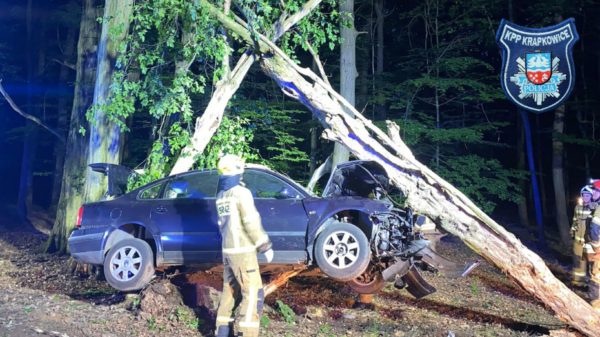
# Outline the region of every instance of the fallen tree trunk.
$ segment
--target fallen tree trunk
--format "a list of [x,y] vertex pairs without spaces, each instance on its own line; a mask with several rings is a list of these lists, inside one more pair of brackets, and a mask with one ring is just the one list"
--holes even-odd
[[[334,90],[309,69],[299,67],[281,50],[262,35],[254,32],[253,36],[259,37],[261,43],[267,44],[275,55],[264,55],[261,59],[261,65],[265,73],[276,81],[285,94],[299,101],[317,116],[326,128],[323,138],[341,143],[360,159],[377,161],[385,168],[393,184],[400,189],[407,198],[407,204],[415,212],[426,216],[449,232],[457,236],[472,249],[501,270],[518,285],[545,303],[557,317],[590,336],[600,336],[597,325],[600,320],[600,314],[555,278],[542,259],[526,247],[515,237],[483,212],[461,192],[416,160],[410,150],[404,145],[393,124],[389,124],[395,141],[375,126]],[[226,28],[243,32],[244,27],[222,15],[217,15],[218,19]],[[250,34],[239,34],[250,45],[255,45]],[[356,115],[354,119],[344,112],[344,107]],[[372,131],[384,145],[371,136],[367,128]],[[205,0],[203,5],[210,6]]]
[[[352,108],[357,120],[346,114],[340,103],[345,101],[318,79],[317,75],[308,69],[301,69],[302,75],[297,66],[284,59],[280,51],[274,50],[279,54],[269,58],[263,58],[261,64],[264,71],[277,82],[285,94],[299,101],[315,114],[327,127],[323,134],[323,138],[341,143],[360,159],[377,161],[387,170],[393,184],[401,190],[407,198],[407,204],[415,212],[426,216],[449,232],[457,236],[472,249],[492,264],[499,268],[510,278],[524,289],[541,300],[562,320],[591,336],[600,336],[596,323],[600,321],[600,315],[592,307],[570,290],[552,274],[541,258],[526,247],[514,236],[484,213],[462,193],[434,173],[415,158],[399,137],[396,125],[388,123],[395,142]],[[367,128],[373,131],[385,145],[381,144],[369,134]],[[315,83],[308,82],[302,74],[311,78]],[[386,146],[392,150],[394,154],[387,150]]]

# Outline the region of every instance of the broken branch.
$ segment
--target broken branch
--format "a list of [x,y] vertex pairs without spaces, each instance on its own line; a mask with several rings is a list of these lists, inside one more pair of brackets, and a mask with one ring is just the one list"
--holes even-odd
[[4,89],[1,83],[3,79],[0,79],[0,92],[8,102],[13,109],[15,111],[20,114],[24,117],[28,119],[33,121],[39,125],[43,127],[58,137],[59,140],[64,143],[65,141],[64,137],[62,136],[55,130],[51,127],[47,125],[37,117],[30,115],[20,109],[14,102],[8,94]]

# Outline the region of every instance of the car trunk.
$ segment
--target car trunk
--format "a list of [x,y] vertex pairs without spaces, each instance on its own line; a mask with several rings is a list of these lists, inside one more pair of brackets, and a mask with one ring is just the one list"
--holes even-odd
[[323,197],[352,196],[356,196],[368,198],[372,195],[371,198],[377,194],[386,194],[390,188],[388,175],[383,167],[379,164],[373,161],[352,161],[340,164],[336,167],[327,184],[323,192]]
[[101,200],[106,200],[108,197],[115,198],[122,195],[126,193],[127,189],[128,178],[134,171],[131,169],[120,165],[104,163],[97,163],[89,165],[92,170],[99,173],[104,174],[107,178],[107,190]]

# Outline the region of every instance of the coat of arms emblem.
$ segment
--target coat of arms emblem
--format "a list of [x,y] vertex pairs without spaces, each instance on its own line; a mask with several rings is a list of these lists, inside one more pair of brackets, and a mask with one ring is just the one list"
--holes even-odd
[[562,104],[569,96],[574,86],[575,72],[572,56],[572,48],[578,38],[573,19],[569,19],[557,25],[541,28],[532,28],[522,27],[505,20],[501,24],[497,34],[497,42],[503,53],[503,62],[501,74],[502,87],[507,97],[516,105],[531,112],[540,113],[554,109]]

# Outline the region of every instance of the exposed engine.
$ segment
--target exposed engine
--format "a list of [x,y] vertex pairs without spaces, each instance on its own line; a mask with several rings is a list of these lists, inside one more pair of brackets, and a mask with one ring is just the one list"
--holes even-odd
[[398,257],[405,258],[411,256],[426,246],[429,242],[423,239],[422,233],[414,231],[412,211],[409,209],[406,210],[394,208],[387,212],[378,212],[371,214],[371,219],[375,227],[374,239],[372,243],[372,248],[374,255],[379,258],[392,257]]

